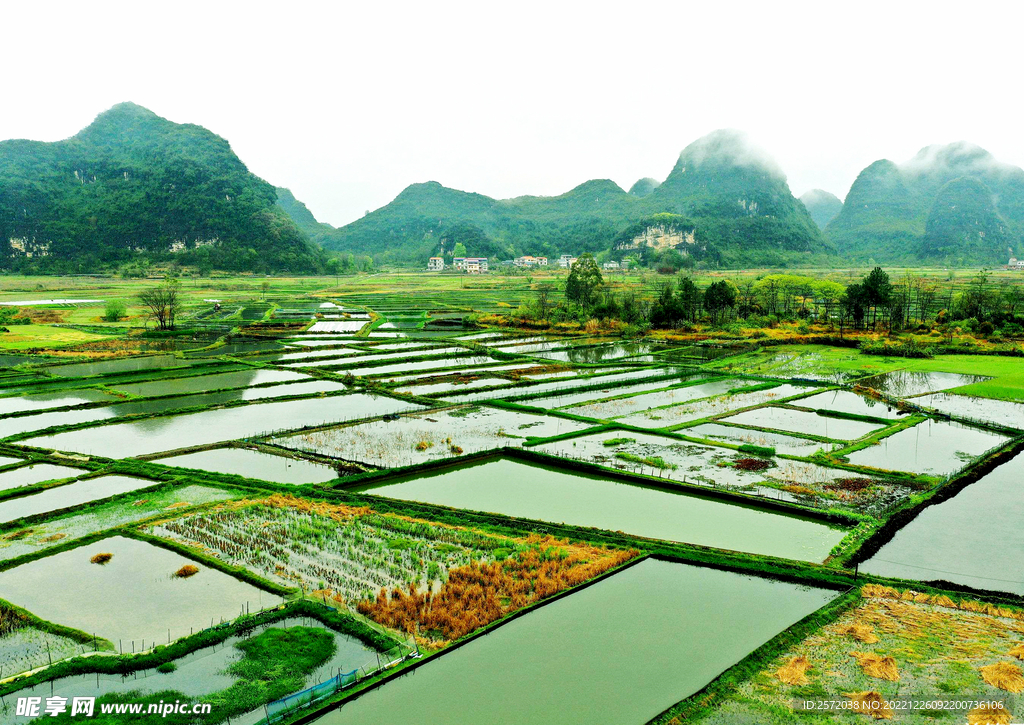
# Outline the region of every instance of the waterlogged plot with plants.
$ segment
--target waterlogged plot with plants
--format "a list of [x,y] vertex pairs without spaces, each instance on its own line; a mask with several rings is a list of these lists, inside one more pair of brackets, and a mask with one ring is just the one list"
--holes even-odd
[[809,388],[790,384],[774,385],[770,384],[754,385],[744,385],[744,381],[736,381],[737,386],[724,394],[668,407],[656,407],[637,414],[624,416],[616,419],[620,423],[647,428],[669,428],[686,424],[701,419],[725,415],[738,410],[782,400],[804,393]]
[[821,507],[836,507],[868,513],[878,513],[914,494],[914,489],[885,479],[868,477],[856,473],[811,462],[769,456],[755,450],[748,452],[699,444],[666,436],[625,431],[610,431],[605,433],[586,435],[538,445],[534,449],[563,458],[573,458],[614,469],[702,486],[727,488],[751,495]]
[[425,643],[435,646],[462,636],[518,608],[582,582],[636,555],[634,551],[605,549],[536,536],[517,539],[405,517],[378,514],[368,507],[352,507],[275,495],[261,501],[246,501],[163,522],[151,528],[154,534],[192,546],[287,586],[297,587],[326,602],[355,609],[381,623],[409,634],[419,633]]
[[544,438],[586,429],[587,424],[566,419],[486,407],[471,407],[404,415],[395,420],[383,420],[272,438],[270,443],[295,450],[387,468],[393,468],[505,447],[520,447],[529,438]]

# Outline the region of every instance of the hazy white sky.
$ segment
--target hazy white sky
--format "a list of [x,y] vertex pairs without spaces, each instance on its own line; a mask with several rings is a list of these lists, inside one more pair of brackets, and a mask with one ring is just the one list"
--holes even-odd
[[818,186],[844,197],[859,170],[878,157],[904,161],[926,144],[971,139],[1005,161],[1024,166],[1020,37],[1024,2],[700,2],[390,2],[91,2],[5,3],[0,138],[60,139],[74,134],[103,109],[131,99],[172,120],[200,124],[227,138],[251,171],[296,193],[322,221],[340,225],[386,203],[410,183],[431,180],[497,197],[561,193],[590,178],[610,178],[626,188],[642,176],[664,179],[684,145],[717,127],[741,128],[778,160],[797,195]]

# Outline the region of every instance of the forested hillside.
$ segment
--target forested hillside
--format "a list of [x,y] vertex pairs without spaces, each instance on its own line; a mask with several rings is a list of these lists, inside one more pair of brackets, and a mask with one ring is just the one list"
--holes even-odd
[[881,263],[1003,264],[1010,255],[1021,255],[1024,236],[1024,170],[995,160],[988,152],[974,145],[962,142],[943,146],[930,146],[923,149],[911,160],[901,165],[885,160],[876,161],[861,172],[851,188],[842,210],[826,229],[827,236],[835,242],[841,255],[855,262],[874,260]]
[[24,271],[92,271],[138,260],[174,260],[204,268],[249,271],[315,272],[322,267],[322,254],[278,205],[276,188],[249,172],[226,140],[197,125],[173,123],[139,106],[124,102],[101,114],[90,126],[69,139],[51,143],[22,140],[0,141],[0,265]]

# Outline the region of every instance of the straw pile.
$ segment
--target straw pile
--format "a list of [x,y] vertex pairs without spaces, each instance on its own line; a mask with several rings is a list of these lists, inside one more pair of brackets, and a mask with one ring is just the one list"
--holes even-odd
[[848,635],[861,642],[871,644],[879,642],[878,637],[874,634],[874,630],[872,626],[867,624],[854,623],[844,626],[839,630],[839,634]]
[[930,595],[909,590],[901,591],[894,588],[875,584],[867,584],[862,587],[861,593],[864,598],[874,598],[909,601],[924,603],[999,617],[1016,619],[1024,621],[1024,610],[1015,608],[1003,607],[971,600],[962,600],[957,602],[945,595]]
[[850,655],[856,659],[864,674],[870,677],[892,681],[898,681],[900,678],[895,658],[888,656],[882,656],[876,653],[868,652],[851,652]]
[[103,565],[107,563],[112,559],[113,555],[112,553],[102,552],[98,553],[91,557],[90,562],[96,564]]
[[867,691],[863,692],[843,693],[852,700],[852,710],[857,713],[867,715],[876,719],[892,719],[894,715],[893,711],[889,708],[879,693],[875,691]]
[[1024,660],[1024,644],[1020,644],[1011,649],[1008,653],[1009,655],[1017,658],[1018,659]]
[[968,721],[969,725],[1006,725],[1012,721],[1012,713],[1006,708],[987,705],[982,707],[974,708],[968,712]]
[[804,685],[809,683],[809,679],[805,673],[811,666],[811,662],[803,655],[793,657],[782,667],[776,671],[775,676],[781,681],[786,684],[793,685]]
[[1007,662],[1000,662],[980,668],[984,681],[991,686],[1017,694],[1024,692],[1024,676],[1020,667],[1013,663]]

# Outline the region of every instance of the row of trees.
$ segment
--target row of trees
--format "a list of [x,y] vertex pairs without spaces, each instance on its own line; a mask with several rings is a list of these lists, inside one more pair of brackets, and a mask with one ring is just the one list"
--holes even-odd
[[841,335],[848,328],[900,331],[934,321],[943,326],[963,320],[969,329],[990,332],[998,325],[1016,325],[1017,315],[1024,313],[1024,285],[1008,283],[994,285],[983,272],[961,286],[952,281],[942,283],[909,273],[894,279],[878,266],[858,281],[845,285],[837,281],[790,274],[772,274],[738,284],[722,279],[702,288],[687,273],[666,282],[652,300],[631,289],[615,293],[606,287],[596,260],[583,254],[571,270],[565,286],[565,306],[553,304],[553,286],[543,284],[536,304],[522,313],[540,319],[596,318],[617,319],[632,325],[649,325],[656,328],[674,328],[701,322],[719,325],[745,319],[759,326],[781,320],[803,320],[838,327]]

